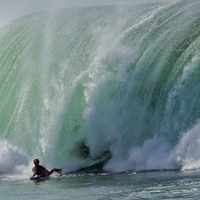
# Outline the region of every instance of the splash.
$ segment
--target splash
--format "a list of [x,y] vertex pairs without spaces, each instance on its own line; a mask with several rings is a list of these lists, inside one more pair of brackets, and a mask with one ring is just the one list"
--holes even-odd
[[5,141],[1,141],[0,143],[1,147],[0,154],[0,173],[18,173],[22,174],[23,173],[23,169],[28,167],[29,161],[29,160],[27,156],[21,152],[15,147],[13,147],[10,145]]

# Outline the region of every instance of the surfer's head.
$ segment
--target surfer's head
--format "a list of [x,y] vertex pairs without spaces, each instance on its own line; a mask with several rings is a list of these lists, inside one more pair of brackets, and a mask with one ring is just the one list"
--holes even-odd
[[33,162],[36,166],[39,165],[39,159],[35,159]]

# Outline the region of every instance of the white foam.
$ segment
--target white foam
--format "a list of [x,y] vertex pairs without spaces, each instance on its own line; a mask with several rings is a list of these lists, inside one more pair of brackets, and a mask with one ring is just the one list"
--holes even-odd
[[199,155],[200,149],[200,137],[199,133],[200,127],[200,122],[198,122],[194,128],[193,128],[184,134],[183,135],[180,140],[179,142],[171,153],[170,156],[171,159],[175,161],[173,162],[177,162],[177,164],[182,170],[191,169],[196,169],[200,168],[200,153]]
[[143,170],[167,169],[172,169],[177,167],[169,160],[169,155],[172,149],[171,145],[163,138],[157,137],[159,136],[154,136],[154,138],[147,140],[141,147],[137,146],[130,149],[128,158],[125,159],[121,157],[121,158],[117,157],[117,155],[112,158],[107,164],[104,169],[107,171],[118,172],[130,170],[134,170],[138,171]]
[[0,154],[0,173],[19,173],[17,172],[23,173],[24,170],[27,169],[27,168],[29,164],[29,159],[27,155],[23,154],[20,150],[15,147],[14,147],[11,145],[6,141],[0,141],[0,147],[1,145]]
[[173,148],[170,144],[166,139],[155,136],[151,139],[147,140],[141,147],[134,147],[130,150],[128,158],[124,158],[115,156],[110,160],[104,168],[106,171],[117,172],[132,170],[140,171],[141,170],[154,170],[179,169],[183,170],[194,169],[200,169],[200,137],[199,133],[200,127],[200,122],[198,122],[196,126],[187,132],[182,134],[180,138],[179,143]]

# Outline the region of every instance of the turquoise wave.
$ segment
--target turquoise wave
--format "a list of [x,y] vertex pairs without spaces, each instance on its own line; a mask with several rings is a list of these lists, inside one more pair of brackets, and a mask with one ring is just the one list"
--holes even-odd
[[[17,148],[31,159],[37,157],[50,165],[58,165],[73,170],[107,162],[104,169],[112,171],[121,171],[129,169],[143,170],[156,169],[181,168],[184,164],[174,152],[184,135],[198,123],[200,116],[199,80],[200,52],[200,22],[199,15],[200,2],[193,0],[184,1],[167,4],[144,4],[136,6],[106,6],[83,8],[72,8],[49,12],[36,13],[19,18],[0,30],[0,117],[0,139]],[[161,143],[167,148],[161,150],[157,143]],[[162,162],[163,153],[168,162]],[[152,158],[154,164],[146,163]],[[172,159],[166,156],[174,154]],[[126,166],[121,168],[125,160]],[[157,159],[151,156],[157,154]],[[198,161],[198,157],[191,161]],[[191,141],[199,138],[191,138]]]

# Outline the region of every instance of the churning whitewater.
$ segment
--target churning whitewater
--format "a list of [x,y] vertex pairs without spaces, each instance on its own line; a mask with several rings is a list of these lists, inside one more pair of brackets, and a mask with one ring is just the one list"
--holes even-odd
[[128,170],[136,170],[191,169],[200,168],[200,56],[200,0],[181,0],[173,3],[145,4],[134,6],[103,6],[83,8],[72,8],[49,12],[34,13],[17,19],[6,26],[0,29],[0,161],[0,172],[5,173],[12,173],[29,168],[34,158],[38,158],[47,166],[63,167],[66,172],[75,171],[84,167],[103,165],[103,169],[110,172],[122,172]]

